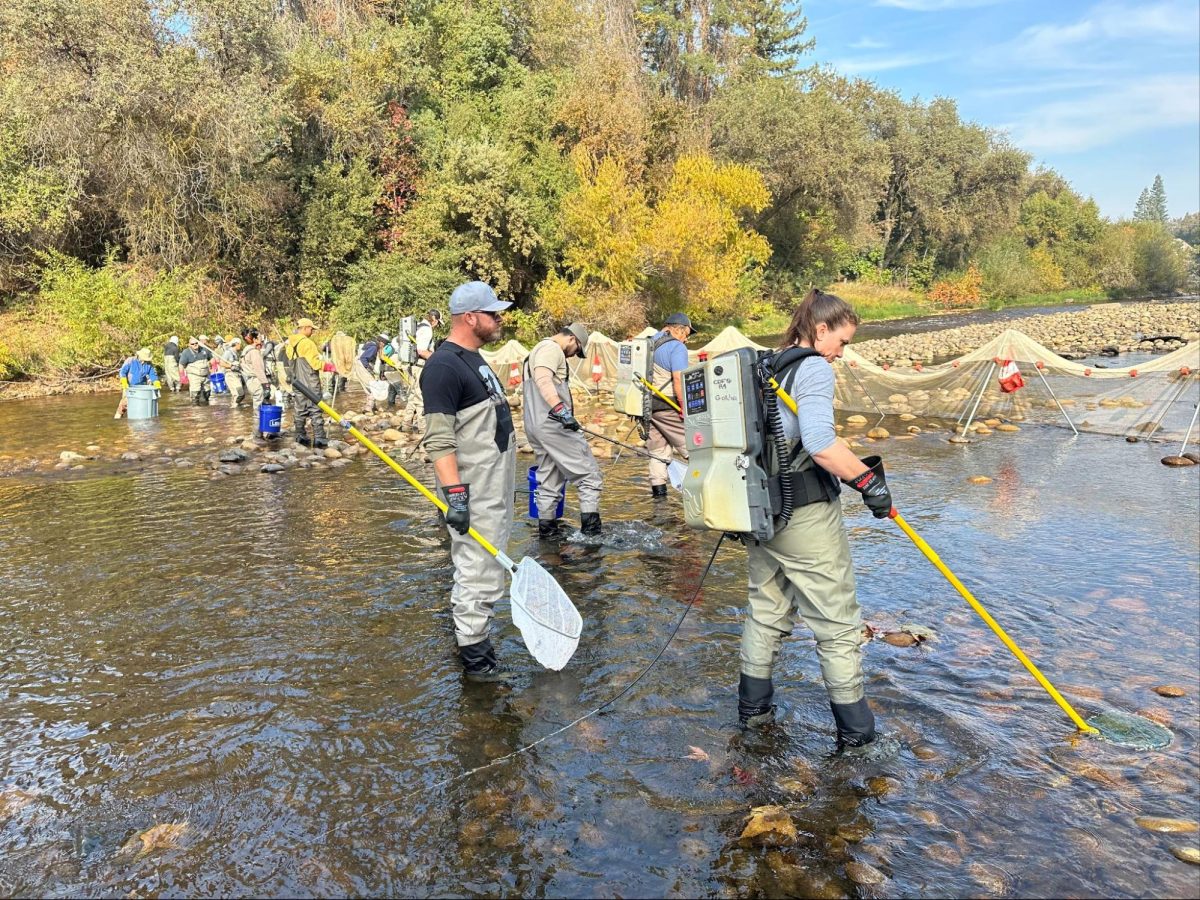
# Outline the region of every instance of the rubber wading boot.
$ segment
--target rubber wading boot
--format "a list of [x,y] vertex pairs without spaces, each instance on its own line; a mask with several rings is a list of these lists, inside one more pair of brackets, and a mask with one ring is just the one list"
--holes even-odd
[[830,703],[837,729],[837,747],[839,752],[851,748],[865,747],[876,739],[874,717],[867,700],[864,698],[849,704]]
[[559,527],[560,523],[560,519],[552,519],[546,520],[538,519],[538,537],[542,540],[554,540],[560,537]]
[[483,683],[494,683],[508,680],[507,674],[501,667],[489,638],[483,641],[469,646],[458,647],[465,677],[468,681]]
[[307,433],[307,429],[303,430],[297,430],[295,437],[296,443],[307,447],[311,446],[312,442]]
[[776,706],[771,703],[773,696],[773,685],[771,679],[751,676],[741,673],[739,682],[738,699],[739,725],[743,728],[757,729],[772,725],[775,721]]
[[581,534],[588,536],[599,536],[602,532],[602,524],[599,512],[585,512],[581,514]]
[[667,491],[667,487],[664,483],[663,485],[652,485],[651,491],[653,498],[658,499],[666,498],[668,493]]

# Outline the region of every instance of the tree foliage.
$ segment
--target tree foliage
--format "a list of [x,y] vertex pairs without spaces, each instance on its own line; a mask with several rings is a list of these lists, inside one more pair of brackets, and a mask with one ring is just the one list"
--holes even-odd
[[[525,334],[572,317],[621,333],[680,308],[715,326],[841,277],[949,296],[1000,299],[1062,287],[1101,287],[1116,294],[1174,290],[1195,276],[1195,256],[1167,230],[1196,245],[1195,215],[1169,224],[1161,178],[1145,191],[1133,223],[1110,223],[1054,171],[1028,171],[1028,157],[998,134],[961,119],[952,99],[915,100],[804,62],[812,43],[801,5],[783,0],[528,0],[515,4],[497,0],[10,0],[0,5],[0,344],[9,372],[49,357],[14,349],[25,324],[40,328],[78,302],[88,359],[156,337],[168,314],[208,330],[261,307],[278,316],[312,312],[352,331],[394,329],[397,315],[437,305],[456,280],[481,277],[512,301]],[[141,299],[134,319],[117,321],[109,306],[124,292]]]

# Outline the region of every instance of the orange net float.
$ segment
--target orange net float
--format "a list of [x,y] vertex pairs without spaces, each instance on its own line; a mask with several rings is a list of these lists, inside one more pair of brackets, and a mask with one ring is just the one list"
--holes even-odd
[[1137,369],[1131,369],[1129,374],[1131,378],[1135,378],[1139,375]]
[[1181,376],[1185,377],[1190,376],[1191,372],[1190,367],[1184,366],[1180,368],[1179,373]]
[[890,364],[886,363],[884,363],[880,368],[884,371],[888,371],[890,368]]
[[1045,365],[1043,361],[1040,360],[1035,363],[1036,369],[1041,370],[1045,368]]
[[954,368],[958,368],[960,364],[958,360],[954,360],[952,363],[952,367]]
[[923,366],[920,362],[915,362],[913,366],[914,371],[919,372],[923,371]]
[[1091,376],[1092,372],[1092,368],[1085,368],[1083,374],[1086,376]]

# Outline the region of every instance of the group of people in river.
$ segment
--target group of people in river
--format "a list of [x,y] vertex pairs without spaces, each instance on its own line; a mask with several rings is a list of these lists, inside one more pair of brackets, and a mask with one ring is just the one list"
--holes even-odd
[[[766,542],[742,537],[748,553],[748,601],[743,621],[738,694],[739,724],[748,730],[773,728],[776,715],[772,675],[785,637],[791,633],[798,615],[812,629],[841,749],[864,747],[876,740],[875,720],[865,697],[861,655],[861,614],[839,496],[842,483],[859,493],[876,518],[886,517],[892,505],[881,462],[860,460],[835,434],[833,364],[853,338],[860,319],[841,298],[814,290],[794,310],[774,375],[797,406],[778,410],[787,441],[795,509]],[[468,532],[473,528],[502,550],[509,544],[513,525],[517,438],[511,408],[503,386],[479,350],[502,336],[504,311],[512,306],[481,281],[458,285],[449,298],[450,328],[445,340],[435,340],[441,314],[431,310],[416,330],[415,355],[383,333],[352,349],[351,377],[365,389],[369,411],[404,394],[409,408],[422,419],[423,443],[446,507],[444,515],[455,574],[450,600],[457,650],[466,679],[482,683],[511,680],[490,639],[494,608],[507,589],[506,571]],[[314,322],[302,318],[283,346],[274,345],[249,328],[230,340],[191,337],[182,351],[175,336],[163,347],[166,390],[188,389],[195,404],[208,403],[212,376],[223,373],[233,407],[248,398],[256,409],[269,394],[291,398],[296,442],[316,449],[327,445],[324,416],[314,398],[338,392],[339,366],[330,359],[346,355],[337,335],[321,349],[313,338]],[[523,429],[537,461],[538,539],[551,542],[564,537],[557,501],[568,483],[577,487],[582,535],[601,536],[602,473],[574,411],[567,358],[584,356],[590,334],[577,321],[536,343],[523,364]],[[686,341],[695,329],[685,313],[671,314],[651,340],[655,400],[644,421],[651,497],[667,498],[668,464],[676,453],[686,460],[683,375],[689,364]],[[122,385],[161,384],[144,347],[121,368]],[[387,367],[409,371],[400,379],[386,378]]]

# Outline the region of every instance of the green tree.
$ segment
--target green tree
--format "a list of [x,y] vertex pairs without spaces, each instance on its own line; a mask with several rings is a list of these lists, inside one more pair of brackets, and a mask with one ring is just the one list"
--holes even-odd
[[1160,175],[1156,175],[1151,187],[1142,191],[1136,204],[1133,219],[1138,222],[1147,222],[1160,224],[1165,226],[1168,221],[1168,213],[1167,202],[1164,184]]

